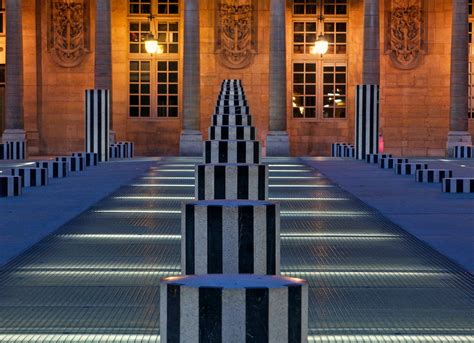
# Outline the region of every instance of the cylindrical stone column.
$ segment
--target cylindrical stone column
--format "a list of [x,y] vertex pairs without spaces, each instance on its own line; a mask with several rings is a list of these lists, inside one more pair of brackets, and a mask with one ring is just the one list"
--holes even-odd
[[364,5],[364,39],[363,62],[363,77],[362,75],[363,84],[370,85],[380,85],[380,40],[379,17],[379,0],[365,0]]
[[183,59],[183,128],[180,140],[180,155],[195,156],[202,154],[202,136],[199,130],[200,126],[199,122],[200,118],[200,41],[199,0],[184,0],[184,36]]
[[6,131],[24,131],[24,121],[23,116],[24,112],[23,97],[23,64],[22,9],[22,0],[6,0],[6,68],[5,107],[5,127]]

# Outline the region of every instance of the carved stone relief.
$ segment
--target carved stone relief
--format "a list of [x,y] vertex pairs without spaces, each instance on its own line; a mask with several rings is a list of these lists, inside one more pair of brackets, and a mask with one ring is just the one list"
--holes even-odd
[[425,51],[425,22],[424,0],[388,0],[389,3],[387,7],[389,10],[388,16],[387,49],[393,63],[397,67],[401,69],[412,69],[418,66]]
[[246,67],[252,63],[254,56],[257,52],[257,36],[258,24],[257,20],[258,0],[216,0],[216,7],[217,11],[216,16],[216,51],[219,57],[220,63],[231,69],[241,69]]
[[89,52],[89,22],[90,20],[89,15],[90,7],[89,0],[48,0],[47,6],[48,14],[48,49],[54,61],[59,65],[63,67],[74,67],[80,64],[83,60],[85,54]]

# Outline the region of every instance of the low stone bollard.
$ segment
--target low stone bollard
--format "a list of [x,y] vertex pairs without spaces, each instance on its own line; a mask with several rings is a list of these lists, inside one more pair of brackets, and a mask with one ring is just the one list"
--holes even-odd
[[470,146],[454,146],[454,151],[453,149],[454,157],[454,158],[458,158],[462,159],[469,158],[474,158],[474,147]]
[[9,197],[20,196],[22,193],[22,181],[20,176],[19,176],[0,175],[0,197]]
[[162,279],[160,289],[160,338],[162,342],[252,342],[293,343],[307,342],[308,312],[308,284],[303,280],[278,276],[244,275],[207,275],[172,277]]
[[213,126],[248,126],[252,125],[252,117],[249,115],[230,115],[218,114],[214,114],[212,117],[212,122]]
[[48,177],[51,178],[63,178],[69,176],[70,174],[71,167],[69,162],[59,161],[42,161],[36,163],[36,167],[42,168],[46,168],[48,171]]
[[204,141],[204,157],[205,163],[217,164],[224,163],[230,163],[259,164],[261,159],[261,155],[260,142],[256,141]]
[[379,159],[379,163],[378,164],[380,168],[385,169],[393,169],[395,164],[408,163],[409,163],[409,160],[405,158],[381,158],[383,159]]
[[184,217],[182,224],[182,245],[181,253],[183,274],[236,274],[240,273],[249,274],[263,274],[274,275],[280,273],[280,228],[279,205],[270,202],[260,201],[228,201],[217,200],[213,201],[200,201],[184,204],[182,210]]
[[209,139],[212,140],[256,140],[256,130],[254,127],[246,126],[211,126],[209,129]]
[[245,200],[266,200],[268,196],[268,178],[269,174],[267,165],[235,165],[227,164],[223,165],[215,164],[213,165],[197,165],[195,173],[196,186],[195,189],[195,195],[197,200],[239,199]]
[[73,157],[80,157],[84,158],[85,163],[85,167],[97,166],[98,164],[98,155],[97,153],[77,152],[72,154]]
[[85,158],[80,156],[63,156],[59,157],[56,157],[56,161],[60,161],[69,163],[70,171],[71,172],[77,172],[84,171],[85,167]]
[[20,176],[22,181],[22,187],[37,187],[46,186],[48,183],[48,172],[46,168],[40,168],[16,168],[11,170],[11,174],[14,176]]
[[392,158],[392,155],[390,154],[367,154],[366,157],[366,162],[370,164],[378,164],[379,160],[382,159],[388,158]]
[[427,169],[428,168],[428,164],[420,163],[396,163],[394,166],[394,170],[395,174],[400,175],[413,175],[415,174],[417,170],[423,169]]
[[452,170],[440,169],[422,169],[416,171],[416,181],[422,183],[441,183],[444,178],[450,178],[454,175],[453,174]]
[[474,193],[474,177],[472,178],[464,177],[466,178],[457,177],[455,178],[444,178],[442,182],[442,191],[446,193]]

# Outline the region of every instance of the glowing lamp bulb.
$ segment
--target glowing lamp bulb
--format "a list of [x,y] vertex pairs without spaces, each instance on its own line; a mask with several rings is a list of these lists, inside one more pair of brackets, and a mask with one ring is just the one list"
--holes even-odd
[[145,44],[145,50],[150,54],[155,54],[158,50],[159,52],[159,46],[158,42],[154,37],[152,34],[149,34],[144,42]]
[[320,35],[315,43],[313,47],[311,47],[311,51],[310,51],[312,54],[323,55],[327,53],[329,46],[329,42],[325,39],[324,35]]

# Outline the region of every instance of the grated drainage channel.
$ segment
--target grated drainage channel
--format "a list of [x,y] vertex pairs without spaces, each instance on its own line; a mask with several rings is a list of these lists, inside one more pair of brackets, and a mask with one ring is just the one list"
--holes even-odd
[[[309,342],[474,342],[473,301],[473,276],[437,252],[404,231],[358,199],[334,185],[330,180],[294,159],[275,159],[270,161],[270,197],[282,202],[282,270],[284,274],[307,279],[310,284]],[[178,274],[180,266],[180,203],[193,198],[193,161],[189,159],[171,158],[157,164],[141,177],[124,186],[0,269],[0,342],[159,342],[159,278]]]

